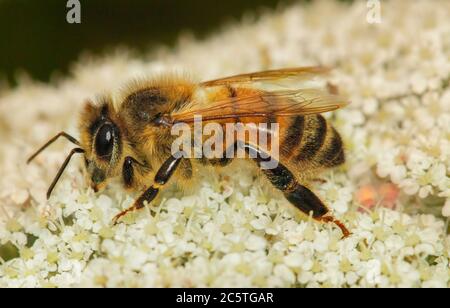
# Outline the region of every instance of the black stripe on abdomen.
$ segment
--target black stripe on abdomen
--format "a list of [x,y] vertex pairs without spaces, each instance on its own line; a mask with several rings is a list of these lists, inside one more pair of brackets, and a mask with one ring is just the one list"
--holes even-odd
[[293,152],[301,142],[303,134],[305,123],[304,116],[297,116],[293,118],[290,124],[285,137],[282,143],[282,151],[287,157],[291,156]]
[[339,154],[343,153],[343,147],[341,138],[337,131],[333,128],[332,127],[331,135],[331,139],[329,143],[328,141],[326,148],[324,148],[322,156],[319,161],[319,164],[327,167],[331,167],[336,165],[342,163],[343,156]]
[[325,140],[327,132],[327,123],[324,117],[320,115],[316,115],[316,116],[310,119],[305,127],[303,137],[304,142],[300,149],[300,151],[296,158],[298,161],[302,161],[310,159],[316,155],[319,150],[322,146]]
[[342,147],[341,149],[333,159],[324,166],[328,167],[332,167],[340,165],[344,163],[345,161],[345,155],[344,150]]

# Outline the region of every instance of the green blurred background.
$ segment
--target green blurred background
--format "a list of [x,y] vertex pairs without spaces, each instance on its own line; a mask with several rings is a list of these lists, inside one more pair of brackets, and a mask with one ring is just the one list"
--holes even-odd
[[77,60],[81,53],[87,51],[96,56],[120,46],[127,46],[138,53],[143,53],[158,45],[173,45],[180,33],[188,31],[201,39],[227,22],[240,20],[244,14],[250,13],[257,16],[264,8],[270,10],[288,5],[295,0],[177,0],[81,0],[81,24],[70,24],[66,22],[67,0],[0,0],[0,79],[7,80],[9,84],[15,85],[17,73],[25,71],[35,80],[48,81],[54,73],[62,74],[66,73],[70,64]]

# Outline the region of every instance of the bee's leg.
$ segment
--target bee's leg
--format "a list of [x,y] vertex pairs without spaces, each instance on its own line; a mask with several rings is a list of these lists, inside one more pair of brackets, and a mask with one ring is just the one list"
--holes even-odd
[[[311,190],[297,182],[295,176],[282,164],[279,161],[275,168],[269,169],[261,169],[275,188],[281,190],[288,201],[302,211],[307,214],[311,212],[314,219],[324,222],[333,222],[340,228],[345,238],[351,234],[344,225],[329,214],[329,210],[324,204]],[[243,147],[252,158],[257,162],[260,167],[263,162],[267,162],[271,160],[271,157],[253,145],[241,143],[239,146]]]
[[134,173],[135,167],[147,168],[148,170],[148,166],[138,161],[132,157],[131,156],[127,156],[124,161],[123,167],[122,170],[122,176],[124,184],[126,188],[132,187],[134,178]]
[[[112,223],[116,224],[120,218],[129,212],[143,208],[145,206],[145,202],[150,203],[158,195],[160,188],[166,184],[169,180],[179,165],[183,158],[183,152],[179,152],[174,155],[170,156],[162,165],[157,172],[154,178],[154,184],[147,189],[134,203],[132,206],[115,216]],[[132,163],[127,163],[132,165]]]

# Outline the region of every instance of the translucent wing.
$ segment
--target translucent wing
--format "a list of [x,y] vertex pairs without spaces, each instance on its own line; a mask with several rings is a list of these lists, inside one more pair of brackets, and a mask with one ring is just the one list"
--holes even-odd
[[344,106],[348,103],[346,99],[338,95],[330,94],[321,89],[307,89],[272,91],[266,91],[255,89],[247,94],[235,97],[231,97],[214,101],[210,101],[203,106],[199,104],[193,104],[191,108],[187,111],[182,111],[171,115],[173,122],[182,122],[189,123],[194,121],[194,116],[201,115],[203,121],[250,117],[289,116],[315,114],[335,110]]
[[309,67],[305,67],[289,68],[256,72],[236,75],[209,81],[202,82],[200,85],[206,87],[225,85],[241,83],[246,83],[263,82],[274,81],[282,79],[295,78],[311,78],[312,76],[327,73],[330,71],[328,68],[319,66],[313,66]]

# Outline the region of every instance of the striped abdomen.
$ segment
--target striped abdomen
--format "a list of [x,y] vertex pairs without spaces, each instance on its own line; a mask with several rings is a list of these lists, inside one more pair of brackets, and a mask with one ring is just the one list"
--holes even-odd
[[342,164],[345,160],[344,152],[341,138],[337,131],[328,123],[322,115],[309,115],[307,116],[297,116],[292,118],[288,118],[280,122],[281,140],[280,148],[281,148],[280,154],[282,159],[291,163],[299,163],[303,165],[312,165],[318,167],[332,167]]

